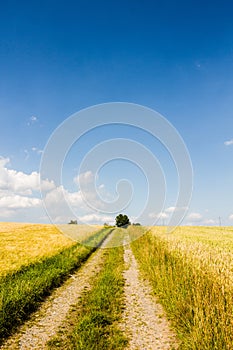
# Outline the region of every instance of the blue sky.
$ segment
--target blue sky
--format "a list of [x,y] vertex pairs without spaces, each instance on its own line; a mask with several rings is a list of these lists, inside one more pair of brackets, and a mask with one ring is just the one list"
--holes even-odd
[[[233,165],[233,53],[233,26],[232,17],[233,5],[231,1],[114,1],[78,1],[9,1],[1,4],[0,19],[0,104],[1,131],[0,146],[1,165],[0,174],[0,221],[49,221],[41,204],[38,181],[41,155],[47,141],[54,129],[70,115],[82,109],[96,104],[119,101],[141,104],[157,111],[169,120],[183,137],[192,159],[194,175],[194,186],[192,200],[184,224],[217,224],[220,215],[224,225],[233,224],[233,185],[232,181]],[[142,134],[138,134],[120,126],[114,129],[109,126],[106,131],[89,133],[77,149],[73,148],[65,161],[64,186],[74,200],[77,189],[74,179],[83,154],[92,146],[112,137],[122,136],[139,140],[160,157],[168,183],[168,196],[160,220],[168,220],[169,209],[175,205],[175,193],[176,177],[171,175],[174,169],[166,154],[156,142]],[[122,162],[118,166],[114,163],[100,173],[99,185],[105,185],[105,195],[113,198],[116,181],[123,176],[133,177],[135,192],[135,201],[128,215],[134,218],[138,209],[137,204],[144,200],[144,183],[141,175],[133,166]],[[92,222],[99,220],[99,215],[77,209],[77,214]],[[106,214],[103,220],[112,220]]]

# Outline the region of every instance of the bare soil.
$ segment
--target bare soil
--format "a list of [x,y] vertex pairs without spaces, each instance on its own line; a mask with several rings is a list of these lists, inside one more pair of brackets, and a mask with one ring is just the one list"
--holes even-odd
[[152,290],[147,281],[142,279],[137,262],[129,245],[125,245],[124,258],[126,266],[126,270],[124,271],[125,285],[125,308],[121,324],[121,328],[129,339],[129,344],[127,349],[132,350],[159,350],[178,349],[178,343],[174,333],[171,328],[161,304],[158,303],[156,299],[152,294]]

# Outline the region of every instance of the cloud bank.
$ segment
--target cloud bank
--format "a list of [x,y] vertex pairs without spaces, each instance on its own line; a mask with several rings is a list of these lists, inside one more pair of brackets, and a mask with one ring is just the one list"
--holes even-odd
[[233,145],[233,139],[226,141],[224,143],[225,146],[229,146]]

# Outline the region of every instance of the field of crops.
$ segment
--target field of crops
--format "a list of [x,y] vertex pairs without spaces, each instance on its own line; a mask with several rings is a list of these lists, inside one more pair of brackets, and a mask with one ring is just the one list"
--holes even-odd
[[172,233],[167,233],[166,227],[152,227],[148,234],[133,243],[133,248],[143,271],[153,285],[154,291],[163,304],[181,339],[181,349],[214,349],[219,350],[232,349],[233,339],[233,227],[179,227]]
[[16,325],[20,323],[36,308],[46,295],[50,293],[54,287],[59,286],[73,270],[78,268],[88,257],[94,250],[97,244],[103,240],[110,229],[104,229],[100,230],[99,226],[87,227],[76,225],[72,225],[75,232],[79,230],[81,239],[86,245],[80,244],[63,235],[58,229],[51,225],[11,224],[4,223],[0,225],[0,243],[1,253],[0,276],[0,339],[9,334]]
[[167,241],[172,249],[182,251],[182,253],[186,258],[191,260],[195,266],[201,269],[205,268],[207,272],[210,271],[214,274],[215,278],[220,279],[224,286],[233,286],[233,227],[184,227],[178,227],[172,235],[163,232],[163,229],[152,229],[152,234],[159,236]]
[[[75,242],[71,238],[76,239],[76,241],[81,242],[87,239],[95,232],[101,228],[101,226],[79,225],[61,225],[61,232],[55,225],[28,224],[22,223],[0,223],[0,277],[10,272],[18,269],[23,265],[28,265],[45,256],[48,257],[53,255],[59,251],[75,244]],[[65,231],[65,235],[61,233]]]
[[[50,344],[51,349],[64,346],[91,349],[93,344],[102,349],[124,349],[128,341],[126,336],[119,328],[117,324],[121,320],[123,305],[123,270],[128,268],[124,265],[122,244],[130,243],[144,277],[150,282],[154,294],[164,307],[179,340],[179,350],[232,350],[233,338],[233,227],[180,227],[168,234],[166,227],[150,227],[130,226],[126,229],[105,228],[98,226],[66,225],[60,227],[65,235],[52,225],[10,224],[0,224],[0,281],[1,285],[0,296],[0,338],[10,334],[15,329],[15,325],[22,323],[52,291],[54,287],[60,286],[71,272],[79,268],[95,250],[98,245],[112,231],[111,239],[104,246],[113,248],[105,249],[100,273],[95,276],[91,290],[82,297],[82,307],[78,306],[72,319],[72,327],[68,337],[64,334],[51,339]],[[86,243],[83,245],[76,242],[67,236]]]

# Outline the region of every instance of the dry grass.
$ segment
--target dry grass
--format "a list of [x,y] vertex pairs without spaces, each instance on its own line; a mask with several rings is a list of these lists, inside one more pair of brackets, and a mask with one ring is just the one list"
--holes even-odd
[[180,349],[204,350],[231,350],[233,342],[233,317],[232,313],[233,307],[233,227],[180,227],[171,233],[167,233],[166,227],[152,227],[150,232],[133,243],[133,248],[141,266],[153,286],[155,292],[159,297],[178,332],[182,341]]
[[164,240],[169,244],[169,248],[173,251],[177,250],[181,252],[185,259],[189,260],[199,269],[205,269],[214,274],[215,278],[217,278],[226,286],[232,288],[233,284],[233,227],[192,227],[179,227],[172,233],[166,233],[167,231],[165,227],[154,227],[150,230],[152,234]]
[[67,237],[80,243],[87,240],[93,233],[103,228],[103,226],[99,225],[76,225],[68,224],[64,224],[62,225],[58,225],[58,229]]
[[68,237],[68,233],[72,237],[72,231],[74,232],[73,236],[77,236],[77,230],[80,241],[81,241],[90,237],[92,233],[99,229],[99,226],[75,225],[64,225],[64,227],[67,231],[67,236],[63,234],[53,225],[18,223],[0,223],[0,276],[4,276],[10,272],[18,270],[23,265],[28,265],[36,261],[41,258],[51,256],[55,254],[59,251],[74,245],[76,242]]

